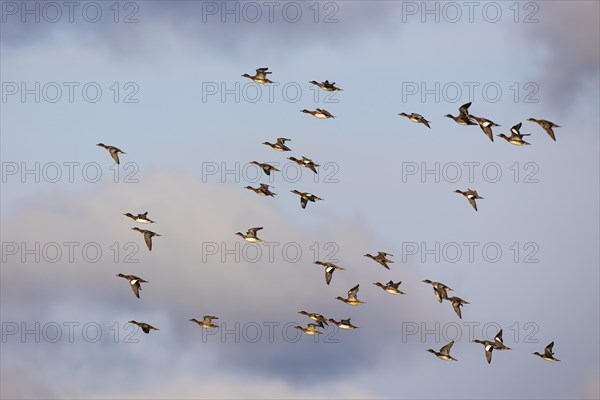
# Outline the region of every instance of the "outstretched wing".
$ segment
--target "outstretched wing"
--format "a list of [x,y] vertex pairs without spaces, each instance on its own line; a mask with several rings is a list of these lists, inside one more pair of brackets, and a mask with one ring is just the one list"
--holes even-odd
[[497,334],[494,339],[497,343],[503,344],[502,331],[503,333],[502,328]]
[[462,319],[460,304],[461,305],[459,302],[453,301],[452,304],[453,308],[457,315],[458,315],[459,319]]
[[554,342],[551,342],[545,349],[545,355],[552,356],[554,354],[553,351]]
[[331,267],[327,267],[325,270],[325,277],[327,285],[329,285],[331,281],[333,272],[335,269]]
[[471,198],[469,197],[467,198],[469,202],[476,212],[477,211],[478,211],[476,202],[474,198]]
[[489,344],[486,344],[484,348],[485,348],[485,351],[486,359],[489,365],[491,363],[492,357],[493,345]]
[[468,115],[468,108],[470,107],[471,103],[472,102],[470,102],[461,106],[459,109],[460,116],[464,116],[467,117]]
[[492,142],[494,141],[493,136],[493,135],[490,125],[486,126],[482,124],[480,124],[480,126],[482,130],[488,137]]
[[555,135],[553,131],[552,126],[545,126],[544,128],[545,130],[552,139],[552,140],[556,141]]
[[440,349],[440,353],[447,355],[449,355],[449,353],[454,343],[454,341],[452,340]]
[[438,301],[439,302],[441,303],[443,299],[443,296],[439,289],[435,286],[433,286],[434,293]]
[[305,209],[308,202],[308,199],[304,197],[302,197],[300,198],[301,206],[304,210]]
[[518,124],[512,127],[510,131],[512,132],[510,133],[516,136],[520,136],[520,131],[522,124],[523,123],[518,123]]
[[111,150],[110,153],[114,161],[119,165],[120,163],[119,157],[117,151],[115,150]]
[[152,233],[148,231],[144,232],[144,239],[147,246],[150,251],[152,250]]
[[139,298],[140,298],[139,292],[141,288],[140,286],[139,279],[135,284],[131,285],[132,290],[138,299]]
[[356,300],[358,298],[356,297],[359,290],[359,285],[358,283],[355,287],[351,288],[348,292],[348,298]]

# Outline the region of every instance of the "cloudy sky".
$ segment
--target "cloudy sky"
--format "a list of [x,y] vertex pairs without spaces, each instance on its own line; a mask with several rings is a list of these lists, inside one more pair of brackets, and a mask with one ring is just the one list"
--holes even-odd
[[[0,290],[2,398],[488,398],[533,399],[598,398],[600,381],[599,167],[600,15],[598,2],[294,2],[232,2],[168,1],[47,3],[1,1],[0,60],[2,89],[0,118],[2,173],[1,210],[2,258]],[[502,125],[494,133],[505,133],[519,121],[532,146],[516,147],[496,137],[492,144],[477,126],[460,126],[444,116],[471,100],[471,112]],[[329,318],[350,318],[359,329],[341,332],[330,326],[316,340],[293,328],[310,322],[299,311],[319,312]],[[468,302],[460,321],[447,301],[439,305],[424,279],[444,282]],[[157,222],[149,228],[161,234],[150,253],[124,212],[146,212]],[[492,365],[486,364],[482,346],[470,340],[492,338],[500,327],[511,351],[494,353]],[[336,262],[345,267],[327,287],[316,259]],[[358,283],[364,305],[353,308],[334,299]],[[138,300],[117,273],[135,274],[147,280]],[[438,349],[453,338],[456,363],[441,361],[424,350]],[[477,213],[453,190],[473,187],[482,195]],[[273,85],[260,86],[240,76],[268,66]],[[264,244],[250,245],[233,234],[260,225]],[[289,162],[288,155],[310,157],[320,165],[318,176]],[[362,255],[379,250],[394,254],[390,272]],[[188,320],[209,314],[218,316],[219,330],[206,332]],[[292,189],[311,192],[325,199],[302,210]],[[406,296],[392,296],[371,283],[401,280]],[[555,143],[530,117],[550,120],[560,125]],[[552,341],[559,363],[548,363],[532,355]],[[344,91],[328,95],[307,82],[334,80]],[[291,153],[278,153],[261,143],[290,137]],[[259,197],[242,187],[273,184],[276,198]],[[398,112],[418,112],[431,121],[431,129],[398,116]],[[271,162],[282,170],[267,178],[248,162]],[[125,153],[118,168],[99,142],[120,147]],[[321,107],[337,117],[323,121],[298,111]],[[161,329],[146,335],[127,323],[141,320]]]

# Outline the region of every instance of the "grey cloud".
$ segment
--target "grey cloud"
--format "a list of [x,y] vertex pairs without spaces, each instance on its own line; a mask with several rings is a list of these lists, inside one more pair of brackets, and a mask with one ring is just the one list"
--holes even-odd
[[527,31],[525,38],[531,37],[536,40],[530,44],[541,43],[549,54],[543,63],[542,82],[541,88],[547,92],[546,100],[557,108],[569,108],[573,106],[580,92],[586,90],[590,83],[594,86],[598,86],[600,66],[600,28],[598,22],[600,15],[600,3],[591,1],[582,1],[578,2],[539,2],[540,11],[537,17],[540,22],[521,28]]
[[[369,31],[373,23],[377,23],[380,34],[398,27],[396,15],[398,8],[387,2],[379,2],[375,5],[358,2],[337,2],[323,1],[315,8],[316,2],[290,2],[190,1],[148,1],[136,3],[140,9],[134,14],[139,23],[113,23],[114,11],[101,2],[104,15],[97,23],[88,23],[76,11],[73,23],[68,22],[66,13],[57,23],[48,23],[42,18],[41,23],[34,23],[30,15],[25,24],[19,21],[20,14],[8,16],[7,23],[3,24],[3,44],[13,48],[38,44],[47,45],[64,37],[76,35],[81,44],[107,49],[111,55],[125,59],[142,53],[146,56],[156,56],[157,48],[177,46],[179,40],[194,38],[197,44],[228,54],[234,51],[245,51],[249,57],[256,52],[267,54],[302,45],[348,46],[348,39],[357,38]],[[261,17],[255,19],[253,12],[260,9]],[[269,3],[274,4],[272,15],[269,11]],[[296,18],[296,12],[299,8],[301,17]],[[120,17],[134,10],[128,9]],[[237,10],[233,15],[226,10]],[[194,49],[200,52],[201,46]]]
[[[163,173],[145,177],[153,185],[98,186],[93,194],[75,199],[58,193],[34,211],[16,216],[2,226],[4,242],[98,242],[104,249],[113,243],[142,242],[141,235],[130,230],[132,224],[121,214],[126,210],[136,210],[141,199],[159,223],[151,227],[165,236],[156,238],[152,254],[140,246],[139,263],[119,265],[104,257],[100,263],[20,263],[12,259],[2,268],[2,312],[4,321],[101,321],[105,328],[114,322],[124,323],[130,319],[146,321],[160,328],[160,333],[138,336],[145,346],[163,346],[149,353],[139,352],[142,345],[113,347],[109,339],[97,345],[103,350],[95,356],[96,362],[79,372],[85,381],[118,359],[119,369],[143,381],[139,366],[155,362],[169,363],[171,358],[198,345],[200,331],[187,319],[208,313],[218,315],[230,328],[237,322],[291,322],[304,325],[310,321],[297,313],[301,309],[318,312],[337,319],[350,317],[362,328],[357,332],[339,332],[335,337],[340,343],[312,343],[312,338],[304,335],[298,343],[285,343],[278,327],[276,343],[233,343],[210,337],[203,351],[220,354],[214,362],[218,369],[249,373],[263,378],[274,377],[292,386],[306,380],[343,382],[356,373],[355,362],[366,368],[376,362],[380,353],[396,343],[400,319],[386,317],[393,303],[406,319],[427,316],[426,306],[409,304],[410,299],[388,297],[371,283],[388,277],[387,272],[361,255],[379,247],[375,234],[349,220],[338,227],[290,228],[289,217],[266,199],[251,196],[238,187],[204,184],[191,177]],[[223,263],[216,257],[202,264],[201,241],[226,242],[230,250],[238,239],[232,233],[255,224],[265,226],[262,237],[266,240],[295,243],[305,252],[300,263],[286,263],[279,254],[276,263]],[[340,262],[349,269],[337,274],[331,286],[325,286],[322,268],[312,264],[311,245],[330,241],[338,242]],[[362,296],[376,311],[347,306],[333,299],[360,281]],[[134,298],[126,284],[114,275],[118,272],[138,274],[151,282],[143,287],[141,301]],[[63,360],[67,365],[76,365],[89,356],[89,346],[68,344],[71,355]],[[413,272],[399,270],[410,266],[397,261],[393,274],[408,282],[418,280]],[[384,330],[385,334],[370,332],[373,324]],[[280,201],[294,201],[282,194]],[[35,232],[23,227],[37,225]],[[352,233],[361,231],[366,236],[360,237]],[[54,345],[51,354],[58,354]]]

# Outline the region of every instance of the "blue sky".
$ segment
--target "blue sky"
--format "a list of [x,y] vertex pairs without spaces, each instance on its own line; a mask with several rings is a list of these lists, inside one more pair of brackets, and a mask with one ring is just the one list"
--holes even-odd
[[[77,3],[71,22],[64,7],[59,18],[39,3],[40,22],[24,12],[24,2],[2,2],[1,47],[2,269],[1,292],[2,348],[1,357],[2,398],[265,398],[343,397],[358,398],[597,398],[599,394],[599,161],[599,7],[597,2],[534,2],[514,3],[476,3],[472,20],[464,3],[362,2],[277,3],[271,22],[265,3],[151,1],[120,4],[116,23],[113,3],[98,2],[102,15],[92,24],[89,3]],[[491,144],[478,127],[461,127],[443,116],[472,100],[471,113],[497,121],[496,135],[521,122],[533,146],[515,147],[498,138]],[[318,342],[285,326],[308,323],[300,309],[337,319],[351,317],[359,330],[327,333]],[[283,172],[258,181],[272,183],[277,198],[260,198],[242,187],[258,184],[249,161],[278,162]],[[468,302],[459,321],[449,303],[438,304],[423,278],[444,282]],[[150,228],[161,234],[150,254],[124,212],[146,212],[158,222]],[[470,343],[469,325],[476,339],[501,327],[510,352],[497,352],[488,367],[481,346]],[[225,334],[205,335],[187,320],[207,314],[217,315]],[[330,287],[324,284],[322,268],[311,263],[317,257],[335,259],[347,269],[335,273]],[[459,332],[453,352],[459,363],[446,363],[425,352],[428,347],[438,349]],[[288,165],[287,155],[308,156],[321,165],[319,175]],[[262,246],[246,246],[232,233],[261,225]],[[146,278],[140,301],[132,296],[118,272]],[[273,92],[240,76],[269,66]],[[127,320],[147,321],[161,329],[148,335],[138,332],[127,340]],[[359,282],[363,306],[351,307],[334,300]],[[473,187],[483,196],[477,213],[453,190]],[[391,252],[395,261],[389,272],[362,255],[379,251]],[[345,90],[327,98],[307,82],[333,80]],[[401,280],[406,296],[389,296],[371,283]],[[314,193],[325,199],[302,210],[292,188]],[[555,143],[529,117],[548,119],[560,125]],[[531,355],[552,341],[559,363],[547,363]],[[260,143],[287,136],[292,153],[278,153]],[[114,145],[126,152],[118,169],[98,142]],[[431,130],[396,115],[400,112],[418,112],[431,121]],[[324,107],[337,118],[321,121],[298,111]],[[252,7],[259,7],[263,16],[253,23]],[[97,327],[103,333],[97,341],[89,339]],[[39,179],[22,171],[39,168]],[[65,324],[75,323],[72,342]],[[56,324],[61,327],[61,338],[53,340]],[[258,324],[261,336],[254,344],[252,338]],[[21,99],[22,87],[35,91]],[[497,259],[482,249],[501,251]],[[71,260],[66,243],[75,243]],[[90,102],[98,86],[103,94]],[[275,323],[271,341],[267,325]],[[222,87],[232,91],[221,99]]]

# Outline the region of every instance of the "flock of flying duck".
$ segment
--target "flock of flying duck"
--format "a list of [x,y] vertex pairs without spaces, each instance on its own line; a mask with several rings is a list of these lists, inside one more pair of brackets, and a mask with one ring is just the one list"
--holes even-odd
[[[359,328],[352,324],[350,318],[338,320],[331,318],[327,319],[322,314],[299,311],[315,323],[309,323],[306,327],[295,326],[307,335],[317,335],[322,333],[319,329],[331,323],[342,329],[349,330]],[[446,115],[460,125],[478,125],[493,143],[492,127],[501,126],[488,119],[475,116],[468,112],[471,102],[460,107],[458,116]],[[461,307],[470,303],[457,296],[448,297],[448,292],[454,290],[443,283],[426,279],[421,282],[432,285],[434,294],[439,303],[446,301],[451,304],[457,316],[462,319]],[[487,363],[491,363],[493,351],[512,350],[503,343],[501,328],[492,341],[476,339],[473,342],[484,346]],[[511,136],[498,135],[511,144],[519,146],[530,145],[522,138],[531,134],[520,134],[522,124],[519,123],[511,128]],[[347,298],[339,296],[335,298],[351,306],[358,306],[366,303],[358,299],[359,283],[347,292]],[[120,274],[116,275],[127,280],[135,296],[140,299],[141,284],[149,282],[137,276]],[[329,285],[335,271],[346,269],[331,262],[316,261],[313,263],[325,268],[325,283]],[[254,76],[247,74],[241,75],[259,84],[273,83],[267,76],[272,73],[266,68],[258,68]],[[442,360],[458,361],[449,354],[455,341],[451,341],[438,350],[429,349],[425,351],[432,353]],[[388,283],[374,282],[373,284],[391,295],[405,295],[399,288],[401,281],[394,283],[391,279]],[[257,233],[264,227],[255,227],[247,229],[246,233],[236,232],[236,235],[251,243],[262,242]],[[395,262],[387,258],[394,255],[381,251],[374,255],[368,254],[364,255],[389,270],[389,264]],[[317,174],[319,165],[309,158],[302,155],[302,159],[291,157],[287,158]],[[290,191],[299,196],[302,209],[310,202],[315,202],[323,199],[313,194],[296,190]],[[536,123],[542,127],[555,142],[556,140],[553,128],[560,127],[549,121],[530,118],[528,120]],[[286,144],[291,139],[277,138],[275,143],[266,142],[262,143],[279,152],[292,151]],[[219,318],[211,315],[206,315],[200,320],[193,318],[189,320],[204,328],[219,328],[212,321]],[[476,199],[482,199],[474,189],[467,189],[466,191],[454,190],[467,198],[472,207],[477,211]],[[152,238],[162,235],[152,231],[135,227],[131,229],[143,234],[148,249],[152,251]],[[276,193],[272,192],[269,185],[261,183],[259,187],[245,186],[258,195],[274,197]],[[119,155],[126,153],[116,147],[100,143],[96,144],[109,152],[116,164],[120,164]],[[156,222],[148,218],[148,212],[136,215],[129,213],[123,214],[139,224],[151,224]],[[327,81],[321,82],[312,81],[308,82],[326,91],[343,91],[335,83]],[[303,108],[301,112],[310,114],[319,119],[336,118],[325,109],[317,108],[314,112]],[[553,341],[544,349],[544,353],[531,353],[547,361],[560,361],[553,356]],[[430,128],[430,122],[421,115],[401,113],[399,115]],[[269,164],[252,161],[251,163],[262,169],[267,176],[280,170]],[[159,330],[146,322],[128,321],[138,326],[147,334],[152,330]]]

